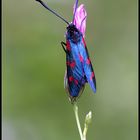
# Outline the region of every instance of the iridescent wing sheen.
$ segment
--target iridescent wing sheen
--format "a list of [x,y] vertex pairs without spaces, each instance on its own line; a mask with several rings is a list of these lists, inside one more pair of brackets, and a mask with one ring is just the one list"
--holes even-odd
[[92,64],[90,60],[88,52],[84,38],[82,38],[81,45],[79,45],[80,52],[82,57],[83,57],[83,66],[85,75],[87,80],[90,85],[91,88],[94,92],[95,94],[96,90],[96,83],[95,74],[93,69]]
[[[67,71],[65,71],[64,82],[64,88],[65,88],[67,93],[69,93],[69,95],[71,102],[73,102],[77,100],[77,98],[79,98],[83,91],[85,87],[85,84],[80,87],[80,91],[78,92],[77,96],[72,96],[72,94],[70,93],[72,93],[69,88],[68,80],[67,75]],[[71,84],[70,85],[71,87]]]
[[65,84],[68,90],[70,97],[71,98],[75,98],[79,97],[80,94],[83,89],[86,82],[86,80],[83,67],[81,62],[79,58],[80,55],[78,43],[77,44],[73,43],[70,39],[66,44],[67,44],[66,49],[67,47],[66,62],[67,67],[65,79]]

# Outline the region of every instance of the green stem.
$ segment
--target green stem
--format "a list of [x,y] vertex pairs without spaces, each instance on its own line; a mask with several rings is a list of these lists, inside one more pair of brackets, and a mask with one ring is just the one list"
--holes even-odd
[[85,123],[85,125],[83,133],[83,140],[86,140],[86,136],[88,128],[88,127]]
[[86,140],[86,136],[89,124],[91,123],[92,116],[92,112],[91,111],[86,115],[85,120],[85,121],[83,133],[83,140]]
[[86,140],[82,138],[84,137],[83,136],[81,127],[78,114],[78,107],[76,103],[75,102],[73,106],[74,110],[75,116],[77,124],[77,125],[79,132],[81,140]]

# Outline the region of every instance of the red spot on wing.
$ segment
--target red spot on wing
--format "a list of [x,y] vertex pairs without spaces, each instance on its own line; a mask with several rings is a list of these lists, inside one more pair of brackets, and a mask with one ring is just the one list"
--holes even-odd
[[67,79],[69,79],[69,82],[74,82],[77,86],[78,84],[78,80],[77,80],[73,78],[75,77],[71,76]]
[[82,40],[84,44],[85,48],[86,47],[86,43],[83,37]]
[[81,62],[83,62],[83,58],[79,53],[79,58]]
[[72,62],[68,61],[66,62],[67,66],[71,66],[69,67],[74,68],[76,64],[75,65],[75,61]]
[[66,41],[66,47],[69,52],[70,50],[70,45],[69,41]]
[[74,82],[77,86],[78,84],[78,80],[74,79]]
[[70,63],[68,60],[66,63],[69,67]]
[[74,61],[70,63],[70,67],[73,68],[75,67],[75,61]]
[[94,72],[92,72],[90,78],[90,80],[92,80],[94,76]]
[[70,76],[69,79],[70,83],[71,82],[74,80],[73,76]]
[[89,58],[87,58],[86,63],[89,65],[91,63]]

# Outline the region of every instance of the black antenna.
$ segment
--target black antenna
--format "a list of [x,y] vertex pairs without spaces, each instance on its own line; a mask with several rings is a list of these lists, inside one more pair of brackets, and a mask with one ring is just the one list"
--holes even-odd
[[48,10],[61,19],[66,23],[69,25],[69,22],[64,19],[64,18],[59,15],[54,11],[47,6],[44,2],[40,0],[35,0],[39,2]]
[[73,19],[72,24],[74,21],[75,15],[78,5],[78,0],[76,0],[75,4],[74,15],[73,14]]

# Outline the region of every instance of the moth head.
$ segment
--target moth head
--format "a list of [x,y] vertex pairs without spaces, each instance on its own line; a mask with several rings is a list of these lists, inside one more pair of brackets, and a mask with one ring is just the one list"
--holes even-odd
[[73,41],[75,43],[77,43],[80,39],[80,38],[82,35],[80,31],[78,30],[74,24],[70,24],[67,28],[67,37]]

